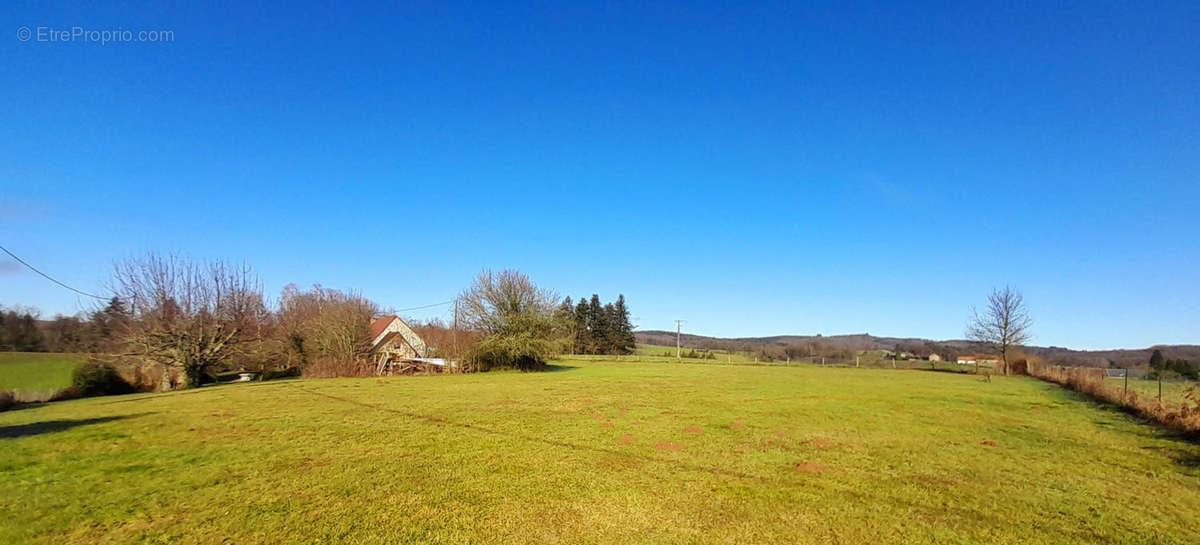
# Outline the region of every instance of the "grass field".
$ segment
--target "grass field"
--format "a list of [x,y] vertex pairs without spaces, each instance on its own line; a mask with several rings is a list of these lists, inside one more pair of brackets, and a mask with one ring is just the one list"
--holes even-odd
[[[820,357],[805,357],[792,361],[760,361],[753,352],[744,352],[720,350],[711,350],[716,359],[700,358],[676,358],[676,348],[656,345],[638,344],[633,354],[625,356],[571,356],[572,358],[602,360],[613,359],[621,361],[648,362],[671,362],[734,363],[768,365],[822,365],[846,367],[850,366],[901,369],[931,369],[968,373],[976,371],[973,366],[960,365],[951,361],[931,362],[927,360],[885,360],[881,351],[860,351],[858,360],[836,361],[832,359],[824,360]],[[991,366],[983,366],[979,372],[996,372]],[[684,347],[681,352],[686,355],[692,350]]]
[[27,392],[47,392],[70,386],[72,373],[75,367],[84,361],[84,357],[76,354],[44,353],[0,352],[0,388],[20,393]]
[[286,381],[215,386],[192,391],[74,400],[0,413],[0,543],[812,543],[1200,543],[1200,448],[1037,380],[898,370],[567,360],[553,372]]

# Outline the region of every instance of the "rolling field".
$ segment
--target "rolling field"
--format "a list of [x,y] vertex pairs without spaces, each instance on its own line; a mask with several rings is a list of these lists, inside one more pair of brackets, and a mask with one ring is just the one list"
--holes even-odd
[[8,352],[0,352],[0,388],[16,392],[48,392],[71,385],[72,370],[86,359],[77,354]]
[[0,413],[0,543],[912,543],[1200,543],[1200,446],[1174,439],[1121,413],[1083,401],[1070,392],[1029,378],[992,378],[903,370],[679,364],[567,360],[551,372],[286,381],[224,385],[189,391],[67,401]]

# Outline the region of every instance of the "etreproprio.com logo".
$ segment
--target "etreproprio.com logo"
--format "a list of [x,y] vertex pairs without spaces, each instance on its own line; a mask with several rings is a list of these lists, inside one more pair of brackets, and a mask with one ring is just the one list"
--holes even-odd
[[75,26],[68,28],[59,28],[44,26],[33,27],[21,26],[16,30],[16,36],[19,42],[52,43],[94,43],[98,44],[121,43],[161,43],[174,41],[174,31],[161,29],[138,30],[122,29],[92,29],[79,26]]

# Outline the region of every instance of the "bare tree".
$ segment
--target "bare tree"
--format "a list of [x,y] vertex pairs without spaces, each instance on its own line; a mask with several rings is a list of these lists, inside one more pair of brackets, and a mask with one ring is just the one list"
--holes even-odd
[[1002,289],[995,289],[988,297],[988,306],[982,314],[972,307],[972,314],[967,329],[966,334],[969,339],[988,344],[1000,351],[1002,358],[1002,371],[1006,376],[1010,370],[1008,358],[1012,349],[1026,343],[1031,337],[1030,329],[1032,324],[1021,294],[1010,287],[1006,286]]
[[183,370],[185,387],[197,386],[206,370],[215,365],[228,362],[245,343],[254,342],[260,338],[260,328],[269,315],[264,303],[260,282],[247,265],[231,265],[220,261],[200,262],[152,253],[115,264],[112,289],[129,307],[129,318],[118,333],[127,353],[163,365],[163,389],[170,388],[168,368]]
[[355,376],[368,373],[371,369],[366,360],[370,348],[369,323],[379,311],[377,304],[354,292],[344,292],[315,285],[308,291],[302,291],[290,284],[284,288],[280,299],[278,336],[286,348],[285,354],[289,365],[298,365],[317,376]]

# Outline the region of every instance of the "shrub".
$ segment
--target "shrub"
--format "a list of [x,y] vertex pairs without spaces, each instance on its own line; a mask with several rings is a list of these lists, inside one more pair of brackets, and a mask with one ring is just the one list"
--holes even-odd
[[131,362],[126,361],[117,366],[118,372],[123,380],[130,385],[137,391],[153,391],[161,385],[164,371],[161,365],[140,363],[135,361]]
[[542,370],[546,368],[546,360],[556,355],[561,348],[561,343],[541,333],[536,325],[526,329],[515,327],[501,333],[489,335],[477,344],[470,353],[470,371],[485,371],[503,369],[516,369],[524,371]]
[[293,366],[288,368],[275,370],[266,370],[259,374],[259,380],[265,381],[283,378],[289,378],[300,377],[302,373],[300,367]]
[[16,403],[14,395],[10,392],[4,389],[0,389],[0,411],[3,411],[13,407]]
[[132,393],[135,389],[120,376],[114,367],[106,363],[90,361],[74,369],[72,380],[72,387],[79,396],[99,396]]
[[307,378],[365,377],[374,375],[374,367],[368,362],[361,358],[329,358],[323,358],[304,367],[301,374]]
[[558,355],[567,347],[568,336],[564,335],[561,320],[556,318],[557,294],[536,287],[526,275],[514,270],[506,270],[496,274],[486,270],[480,273],[470,288],[463,293],[460,298],[462,320],[468,328],[483,334],[482,340],[468,351],[465,369],[471,371],[486,371],[494,369],[518,369],[528,371],[546,368],[546,361]]

